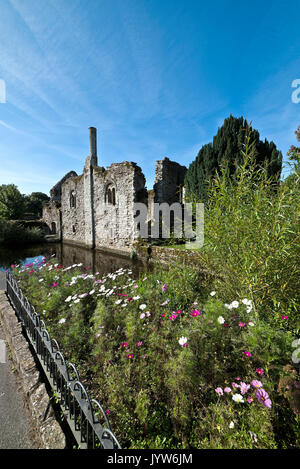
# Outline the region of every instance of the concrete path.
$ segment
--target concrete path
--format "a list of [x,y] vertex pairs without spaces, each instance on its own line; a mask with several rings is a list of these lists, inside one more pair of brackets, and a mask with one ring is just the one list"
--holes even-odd
[[[24,406],[25,397],[19,389],[18,381],[18,377],[14,371],[13,363],[9,358],[8,348],[6,346],[6,356],[3,358],[3,351],[4,345],[2,341],[4,340],[4,335],[0,322],[0,449],[31,449],[36,447],[30,437],[31,429],[31,424],[28,409]],[[0,271],[0,289],[5,289],[5,276]]]

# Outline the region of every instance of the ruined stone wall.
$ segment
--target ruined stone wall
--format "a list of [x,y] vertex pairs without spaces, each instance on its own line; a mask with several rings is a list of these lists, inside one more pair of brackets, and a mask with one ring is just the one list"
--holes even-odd
[[50,190],[50,196],[52,200],[59,202],[61,201],[62,190],[62,186],[63,184],[68,178],[77,176],[77,173],[74,171],[70,171]]
[[87,157],[82,175],[78,176],[72,171],[62,178],[50,191],[51,201],[46,206],[43,213],[43,218],[51,230],[52,223],[56,223],[58,233],[60,229],[60,209],[61,211],[61,224],[62,240],[72,243],[92,248],[112,249],[129,253],[136,238],[134,203],[138,202],[146,204],[148,208],[148,218],[146,222],[149,229],[153,215],[153,204],[165,202],[171,204],[175,202],[182,202],[182,189],[187,168],[166,158],[156,162],[154,191],[147,191],[145,187],[145,178],[140,168],[134,162],[125,162],[113,164],[106,169],[98,166],[96,134],[96,129],[92,127],[89,129],[90,135],[90,155]]
[[187,169],[186,167],[181,165],[176,162],[171,161],[167,158],[156,162],[154,190],[155,194],[154,201],[157,203],[167,202],[167,203],[171,204],[175,202],[182,202],[182,188],[184,184],[184,179]]
[[[43,221],[45,222],[49,229],[49,233],[52,234],[60,234],[61,227],[60,224],[60,203],[57,202],[53,200],[51,200],[46,204],[44,205],[43,210]],[[55,226],[55,230],[54,232],[54,228]]]
[[132,243],[134,239],[134,219],[133,204],[137,201],[143,201],[146,193],[145,188],[145,179],[140,168],[134,163],[124,162],[117,164],[113,164],[104,171],[104,168],[94,167],[94,175],[93,179],[95,239],[95,247],[117,249],[124,251],[130,251]]
[[85,216],[84,193],[84,179],[82,175],[80,176],[68,178],[62,185],[61,207],[62,213],[62,236],[63,240],[74,242],[80,244],[85,244]]

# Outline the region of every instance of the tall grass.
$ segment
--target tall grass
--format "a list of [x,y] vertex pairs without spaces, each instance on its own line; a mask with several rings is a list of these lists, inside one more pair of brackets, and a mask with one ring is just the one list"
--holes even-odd
[[272,323],[282,323],[281,316],[287,316],[290,329],[299,328],[300,294],[299,282],[300,264],[299,225],[300,204],[299,185],[299,167],[289,185],[281,182],[279,186],[267,176],[267,168],[255,166],[255,149],[250,143],[250,133],[246,134],[243,156],[243,163],[237,167],[234,179],[230,178],[225,164],[212,182],[209,191],[209,201],[205,208],[205,239],[203,248],[199,254],[199,261],[218,275],[215,287],[224,298],[239,298],[249,294],[261,316]]

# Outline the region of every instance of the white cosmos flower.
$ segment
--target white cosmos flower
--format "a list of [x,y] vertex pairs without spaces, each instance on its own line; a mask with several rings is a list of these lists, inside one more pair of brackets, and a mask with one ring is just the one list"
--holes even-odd
[[80,301],[80,299],[78,298],[74,300],[74,303],[79,303]]
[[133,297],[133,300],[137,300],[140,299],[140,296],[137,296]]
[[40,280],[39,278],[39,282],[43,282],[44,280],[42,277]]
[[244,400],[242,395],[240,394],[234,394],[232,397],[233,400],[238,403],[244,403]]
[[90,291],[89,294],[91,295],[96,291],[94,289]]
[[120,299],[116,301],[115,304],[117,304],[117,305],[121,303],[123,301]]
[[216,291],[212,291],[210,294],[210,296],[215,296],[216,295]]
[[63,318],[59,320],[58,323],[61,324],[65,323],[67,321],[65,320],[67,319]]
[[146,308],[146,304],[141,304],[139,307],[139,309],[144,310]]
[[229,428],[232,429],[234,428],[234,423],[232,420],[229,425]]
[[187,338],[182,336],[181,338],[180,336],[179,343],[181,346],[182,346],[187,343]]
[[237,301],[233,301],[231,304],[232,307],[234,308],[238,308],[239,306],[239,302]]
[[66,302],[70,302],[72,298],[72,296],[68,296],[65,301]]
[[253,322],[249,322],[248,325],[250,326],[254,326],[254,323]]
[[224,324],[225,320],[223,316],[219,316],[217,320],[220,324]]

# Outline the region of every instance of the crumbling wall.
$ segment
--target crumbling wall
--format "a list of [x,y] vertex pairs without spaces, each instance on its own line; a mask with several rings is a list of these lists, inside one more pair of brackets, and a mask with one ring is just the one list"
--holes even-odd
[[66,179],[62,186],[61,206],[62,214],[62,239],[68,241],[80,244],[85,244],[85,227],[84,184],[84,180],[83,176],[77,176]]
[[61,202],[62,188],[63,183],[69,178],[72,177],[76,177],[77,175],[78,174],[74,171],[70,171],[50,190],[50,198],[55,201],[60,202]]
[[104,171],[104,168],[94,167],[93,188],[94,215],[95,231],[95,247],[117,249],[124,251],[130,251],[131,246],[134,239],[134,202],[145,200],[145,178],[140,168],[135,163],[123,162],[117,164],[113,164]]
[[48,227],[48,233],[51,234],[55,234],[60,235],[61,226],[60,219],[60,203],[56,201],[50,199],[48,203],[43,206],[43,214],[42,216],[43,220]]
[[159,203],[167,202],[167,203],[171,204],[175,202],[182,202],[182,189],[184,184],[184,180],[187,169],[185,166],[183,166],[176,162],[170,161],[169,158],[165,158],[156,162],[155,175],[154,191],[155,193],[154,202]]

